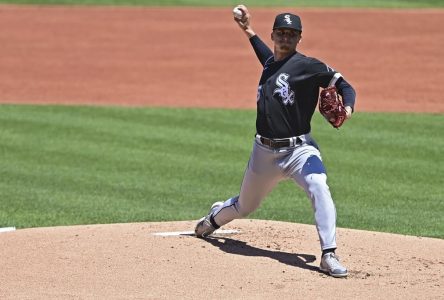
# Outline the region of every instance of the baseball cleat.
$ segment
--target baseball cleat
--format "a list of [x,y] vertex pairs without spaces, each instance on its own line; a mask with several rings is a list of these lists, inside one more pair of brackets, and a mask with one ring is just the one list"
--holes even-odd
[[223,202],[215,202],[211,207],[211,208],[207,216],[202,217],[198,222],[195,228],[195,234],[197,237],[204,238],[213,233],[217,228],[214,227],[210,219],[212,215],[219,207],[223,205]]
[[334,254],[336,253],[330,252],[323,255],[321,261],[320,266],[320,270],[327,273],[333,277],[346,277],[348,274],[347,269],[341,265],[339,261],[339,257]]

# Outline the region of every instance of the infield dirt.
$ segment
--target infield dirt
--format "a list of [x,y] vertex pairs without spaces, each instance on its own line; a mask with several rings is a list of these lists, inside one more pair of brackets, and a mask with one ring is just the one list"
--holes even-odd
[[[232,20],[231,9],[173,8],[21,7],[0,5],[0,28],[8,28],[0,32],[0,102],[23,103],[115,104],[136,105],[255,108],[256,89],[261,67],[248,41]],[[444,112],[444,101],[441,88],[444,75],[444,10],[348,10],[290,9],[301,15],[304,29],[300,52],[323,60],[345,75],[358,91],[356,111],[407,111]],[[274,16],[282,10],[274,9],[251,9],[253,15],[252,24],[263,40],[271,46],[269,37]]]
[[[339,255],[350,271],[348,279],[334,279],[319,272],[319,243],[314,226],[270,221],[236,220],[225,228],[241,230],[239,234],[203,240],[188,236],[165,237],[153,236],[153,232],[193,230],[194,221],[178,222],[99,225],[26,229],[0,234],[0,299],[184,299],[206,298],[215,299],[441,299],[444,282],[444,240],[344,229],[338,228]],[[0,103],[46,103],[140,105],[206,107],[254,108],[256,88],[260,67],[246,39],[231,20],[231,9],[167,8],[32,7],[0,5],[0,28],[0,55]],[[444,112],[441,81],[444,77],[444,10],[346,10],[290,9],[301,15],[304,25],[304,37],[299,51],[322,59],[347,76],[358,92],[357,111]],[[269,28],[278,9],[252,9],[255,30],[268,42]]]

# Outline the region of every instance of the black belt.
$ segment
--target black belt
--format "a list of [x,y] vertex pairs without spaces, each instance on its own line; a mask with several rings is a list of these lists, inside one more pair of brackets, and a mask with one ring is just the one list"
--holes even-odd
[[294,138],[276,139],[271,139],[264,137],[260,136],[260,140],[262,144],[267,146],[271,148],[293,147],[297,145],[301,145],[302,144],[302,140],[298,137]]

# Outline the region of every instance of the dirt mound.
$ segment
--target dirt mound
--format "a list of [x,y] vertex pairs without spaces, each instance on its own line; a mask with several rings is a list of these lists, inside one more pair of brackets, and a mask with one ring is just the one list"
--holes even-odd
[[26,229],[0,234],[0,266],[0,299],[123,299],[157,299],[161,298],[180,299],[195,299],[199,298],[222,299],[240,298],[245,299],[322,299],[338,298],[345,299],[437,299],[441,297],[444,284],[444,240],[346,229],[338,229],[339,255],[343,263],[349,268],[350,274],[347,279],[336,279],[319,272],[319,244],[314,226],[282,222],[251,220],[236,220],[223,228],[240,230],[237,234],[221,235],[205,240],[186,235],[176,236],[157,236],[152,233],[193,230],[195,221],[99,225]]

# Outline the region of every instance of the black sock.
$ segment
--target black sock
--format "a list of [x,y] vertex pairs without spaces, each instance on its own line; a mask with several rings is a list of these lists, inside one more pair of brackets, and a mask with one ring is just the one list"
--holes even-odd
[[215,221],[213,217],[213,215],[211,215],[210,218],[210,222],[215,229],[219,229],[220,227]]
[[326,254],[327,253],[331,253],[329,252],[335,253],[336,248],[330,248],[328,249],[322,250],[322,256]]

